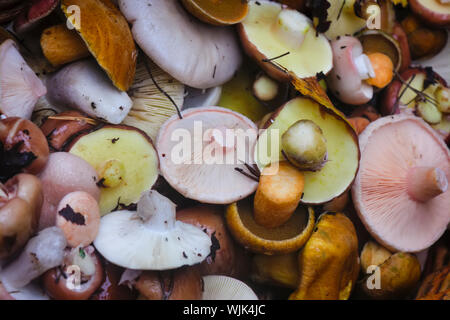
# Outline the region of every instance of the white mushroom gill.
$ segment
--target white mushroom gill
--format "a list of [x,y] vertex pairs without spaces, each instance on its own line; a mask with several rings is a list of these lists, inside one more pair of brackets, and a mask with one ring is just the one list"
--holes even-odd
[[137,212],[125,211],[119,211],[108,214],[101,219],[100,230],[94,243],[96,248],[107,260],[122,267],[135,270],[165,270],[174,269],[186,265],[192,265],[202,262],[209,254],[212,243],[210,237],[200,228],[175,220],[176,216],[176,207],[169,199],[154,191],[144,192],[138,203]]
[[45,95],[47,90],[43,83],[25,61],[16,46],[13,40],[5,40],[0,47],[0,112],[9,117],[20,117],[30,119],[35,105],[39,98]]

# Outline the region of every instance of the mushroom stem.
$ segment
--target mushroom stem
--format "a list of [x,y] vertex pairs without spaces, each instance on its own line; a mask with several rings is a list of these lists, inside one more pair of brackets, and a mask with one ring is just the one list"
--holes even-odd
[[411,198],[416,201],[421,202],[426,202],[434,198],[447,191],[448,187],[448,181],[444,171],[438,168],[430,167],[414,167],[409,171],[407,179],[408,189],[408,193]]
[[279,14],[274,26],[275,33],[282,43],[289,47],[293,49],[298,49],[302,44],[305,38],[306,33],[312,28],[308,19],[296,10],[288,9],[283,9]]
[[137,214],[144,222],[147,227],[151,229],[160,231],[164,230],[165,231],[174,228],[176,217],[176,205],[171,201],[167,198],[155,191],[152,190],[143,194],[137,205]]

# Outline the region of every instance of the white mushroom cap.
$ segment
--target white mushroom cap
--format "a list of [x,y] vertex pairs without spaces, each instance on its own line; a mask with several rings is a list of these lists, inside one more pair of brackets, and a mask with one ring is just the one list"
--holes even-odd
[[13,40],[8,39],[1,44],[0,49],[0,112],[9,117],[20,117],[30,119],[36,103],[40,97],[45,95],[47,90],[41,80],[37,77],[35,73],[27,64],[18,50]]
[[199,228],[176,220],[176,205],[167,198],[155,191],[144,192],[138,204],[137,212],[125,211],[119,211],[108,214],[101,219],[99,232],[94,243],[97,250],[108,260],[114,264],[125,268],[139,270],[165,270],[174,269],[186,265],[192,265],[202,262],[209,254],[212,243],[210,237]]
[[133,0],[120,0],[119,3],[121,11],[132,25],[132,32],[136,41],[145,53],[157,64],[168,73],[181,82],[189,86],[200,89],[204,89],[220,85],[230,80],[240,65],[242,60],[238,42],[233,33],[233,28],[210,26],[200,22],[188,14],[177,0],[158,1],[154,0],[139,1]]
[[169,184],[185,197],[209,204],[228,204],[244,198],[255,192],[258,182],[236,171],[241,170],[249,173],[245,164],[254,165],[254,152],[257,136],[257,127],[253,122],[244,116],[229,109],[217,107],[202,107],[189,109],[182,112],[183,119],[179,119],[177,115],[172,117],[162,126],[157,139],[157,148],[159,156],[161,173]]
[[356,210],[367,229],[377,241],[387,248],[393,251],[412,252],[419,252],[429,247],[443,235],[450,221],[450,189],[448,189],[448,180],[450,180],[450,152],[444,142],[429,125],[419,118],[413,116],[397,115],[378,119],[370,124],[359,137],[361,150],[360,168],[352,189],[352,194]]
[[103,71],[94,60],[90,59],[73,63],[65,67],[47,79],[48,94],[47,97],[52,104],[66,106],[66,107],[80,110],[93,117],[100,118],[112,124],[120,124],[128,114],[132,106],[132,101],[126,92],[119,91],[112,83]]
[[230,277],[219,275],[211,275],[203,277],[204,289],[203,293],[202,300],[258,300],[257,296],[254,292],[248,285],[241,281]]

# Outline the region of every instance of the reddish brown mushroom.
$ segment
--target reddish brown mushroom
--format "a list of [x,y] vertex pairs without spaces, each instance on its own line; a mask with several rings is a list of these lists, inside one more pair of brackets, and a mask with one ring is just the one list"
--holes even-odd
[[39,211],[42,204],[42,188],[39,179],[32,175],[26,174],[20,174],[9,180],[5,185],[0,184],[0,259],[7,258],[18,252],[22,248],[37,229],[39,217]]
[[136,284],[136,288],[144,299],[151,300],[201,300],[202,296],[202,277],[197,267],[184,267],[175,270],[165,271],[148,271],[142,274]]
[[[223,208],[218,206],[204,205],[198,206],[178,211],[177,214],[177,220],[197,226],[206,232],[211,238],[213,246],[210,254],[205,261],[202,262],[199,267],[202,275],[225,275],[234,277],[239,276],[243,273],[242,267],[239,262],[246,259],[242,257],[238,257],[236,251],[235,244],[230,235],[225,225]],[[249,260],[246,261],[249,265]]]
[[450,178],[450,152],[444,142],[429,125],[417,117],[400,115],[381,118],[370,124],[359,137],[361,150],[361,160],[359,172],[355,181],[352,192],[355,208],[367,229],[378,242],[393,251],[416,252],[426,249],[441,237],[450,221],[450,191],[447,186]]
[[101,286],[104,276],[104,272],[102,264],[98,255],[92,247],[83,248],[79,247],[72,249],[67,249],[63,265],[48,271],[43,275],[43,284],[46,291],[52,299],[63,300],[86,300]]
[[21,33],[25,32],[33,27],[42,19],[43,19],[49,15],[54,11],[60,2],[57,0],[32,0],[29,1],[31,5],[18,16],[14,22],[14,29],[17,33]]
[[49,154],[49,147],[46,138],[40,129],[32,122],[28,120],[16,117],[10,117],[0,121],[0,144],[2,144],[5,152],[9,152],[11,156],[17,157],[18,162],[12,163],[10,161],[3,161],[0,170],[0,179],[5,180],[20,172],[24,172],[32,174],[37,174],[41,172],[47,162]]

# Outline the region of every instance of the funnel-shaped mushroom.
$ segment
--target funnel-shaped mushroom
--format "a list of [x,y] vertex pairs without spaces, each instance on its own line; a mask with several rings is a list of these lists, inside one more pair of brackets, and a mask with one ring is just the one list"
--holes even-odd
[[360,134],[361,158],[360,169],[354,184],[352,191],[354,203],[360,217],[373,237],[386,247],[394,251],[417,252],[425,249],[432,245],[445,231],[450,220],[450,190],[448,190],[448,179],[450,179],[450,152],[443,141],[432,128],[419,118],[405,115],[384,117],[372,123]]
[[242,60],[238,43],[234,36],[232,29],[228,28],[208,26],[196,20],[185,11],[181,4],[175,0],[158,1],[152,0],[143,1],[129,0],[119,0],[121,10],[127,19],[133,26],[132,30],[135,40],[146,54],[165,71],[184,84],[195,88],[204,89],[220,85],[231,79],[233,75],[238,68]]
[[5,40],[0,47],[0,112],[9,117],[20,117],[30,119],[32,114],[33,108],[40,97],[45,95],[47,91],[46,88],[34,72],[27,64],[19,52],[13,40]]
[[161,173],[171,186],[184,196],[204,203],[219,204],[228,204],[244,198],[256,190],[258,183],[254,180],[237,171],[247,171],[245,163],[254,164],[253,156],[257,135],[256,125],[243,115],[224,108],[214,107],[191,108],[182,113],[182,120],[177,115],[171,118],[162,126],[157,139],[157,148],[159,155]]
[[199,228],[176,220],[176,206],[167,198],[155,191],[150,191],[143,194],[137,206],[137,212],[125,211],[117,211],[103,217],[100,224],[100,229],[94,244],[98,251],[109,261],[119,266],[131,269],[144,270],[163,270],[174,269],[186,265],[192,265],[202,262],[209,255],[212,242],[209,236]]

